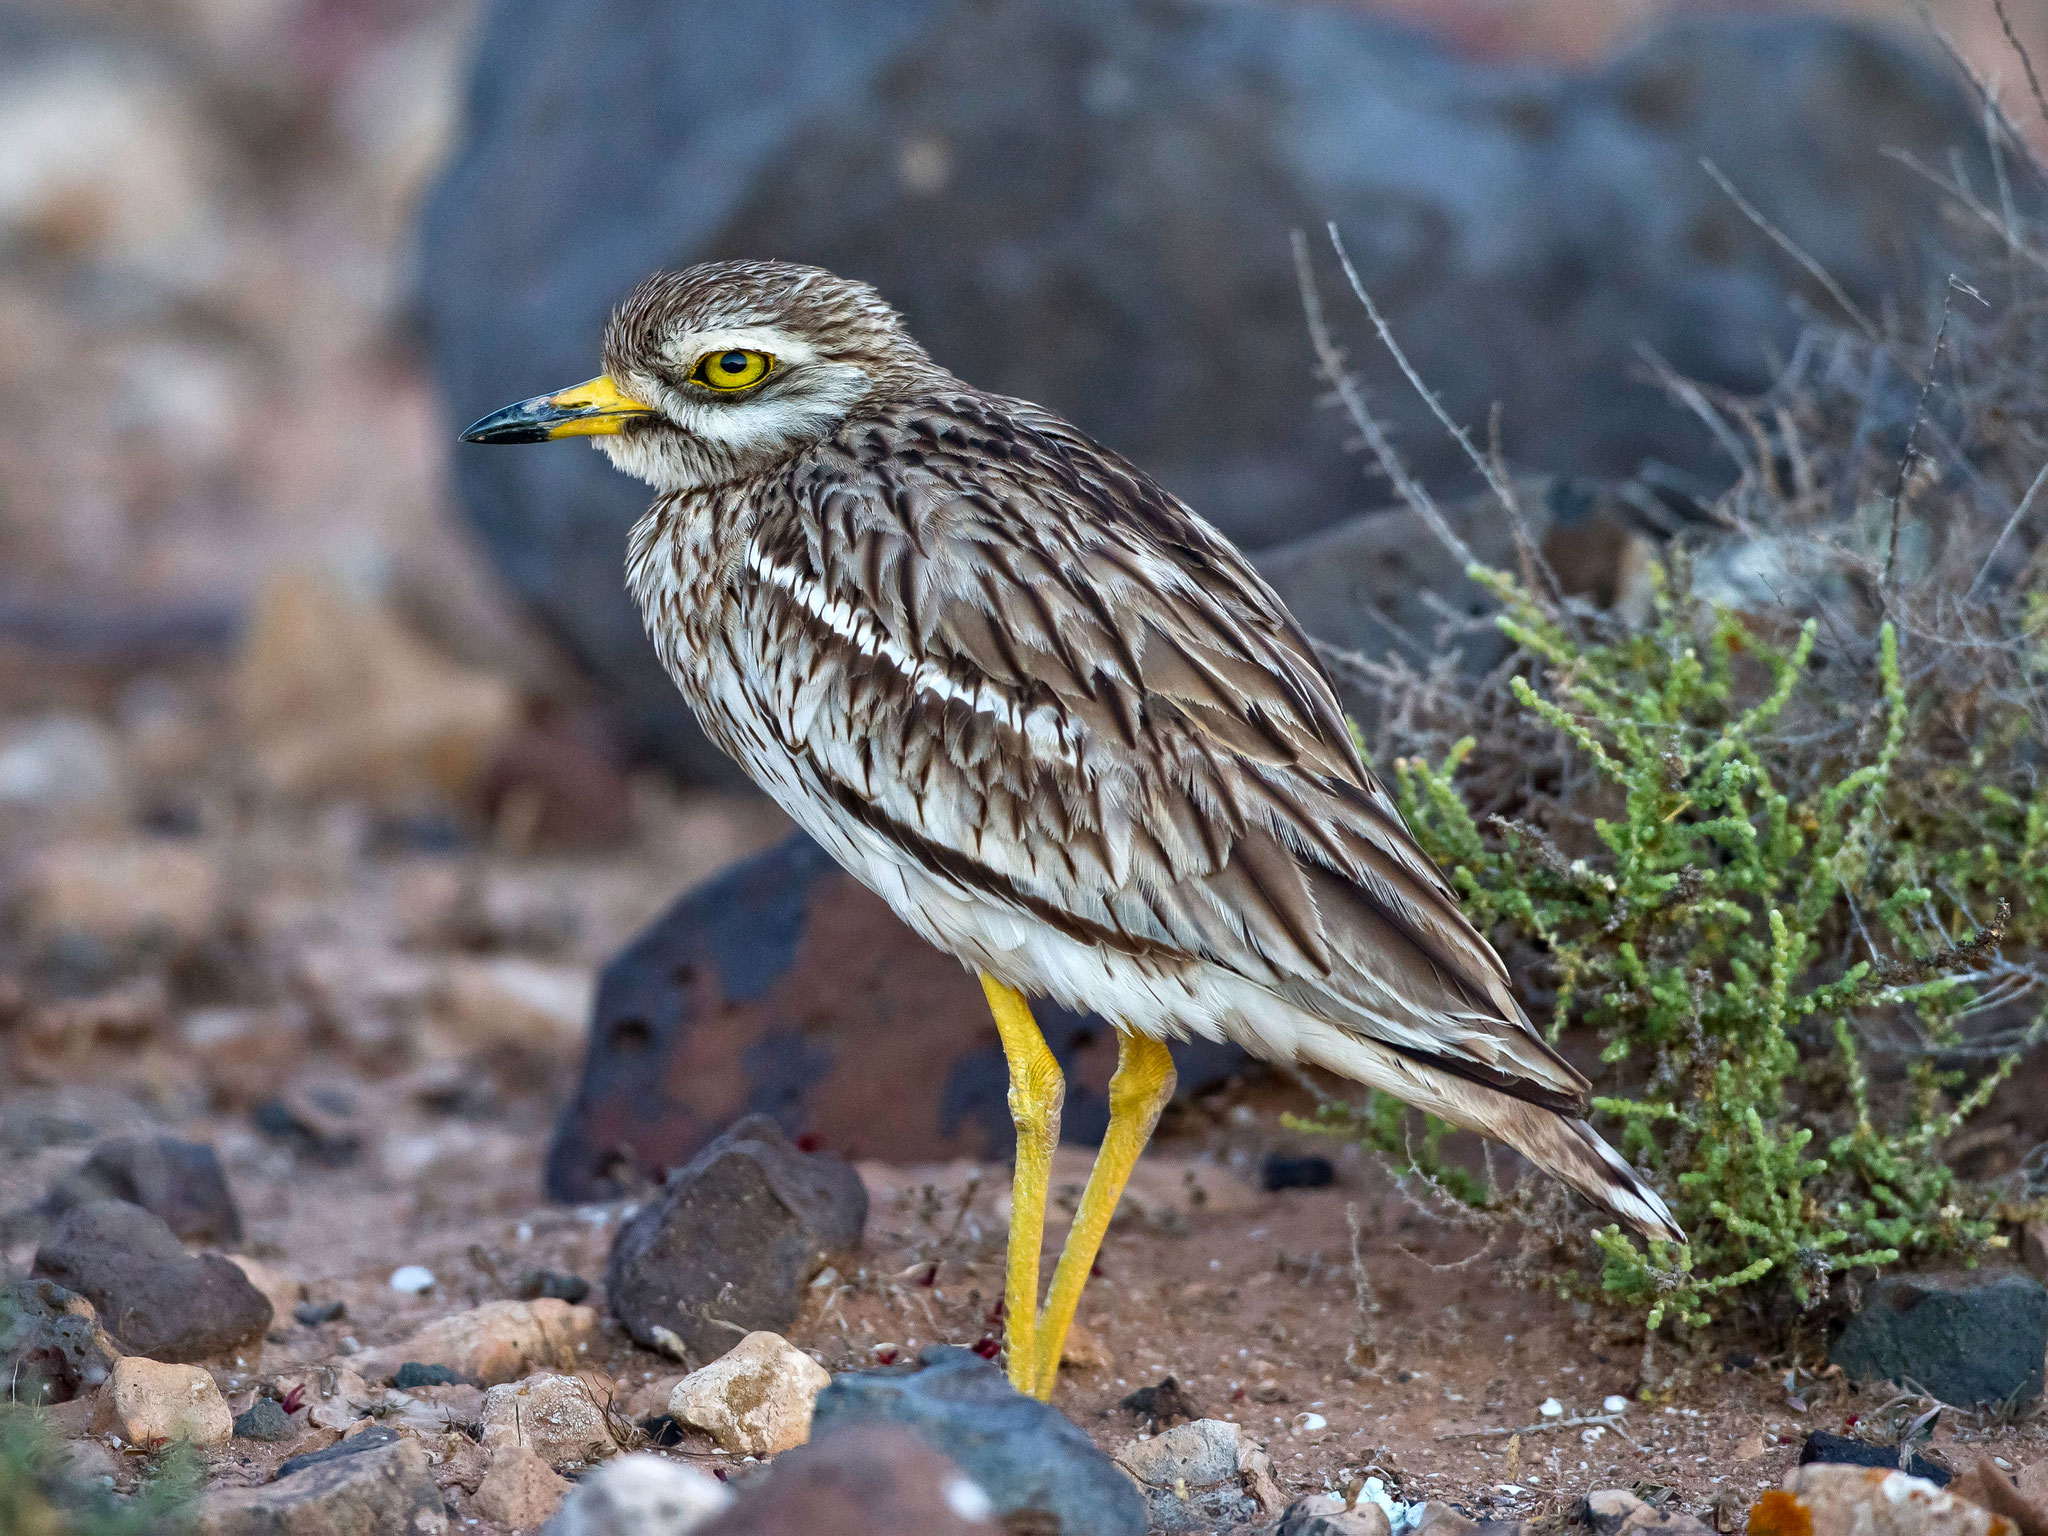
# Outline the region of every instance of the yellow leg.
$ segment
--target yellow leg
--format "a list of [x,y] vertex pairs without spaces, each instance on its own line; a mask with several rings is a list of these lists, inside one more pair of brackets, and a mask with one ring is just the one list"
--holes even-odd
[[1008,1100],[1016,1134],[1012,1208],[1005,1282],[1005,1341],[1009,1381],[1025,1394],[1035,1390],[1039,1357],[1036,1328],[1040,1255],[1053,1152],[1058,1142],[1064,1078],[1022,995],[984,973],[980,977],[1007,1059],[1010,1081]]
[[1037,1333],[1036,1396],[1049,1401],[1056,1379],[1063,1345],[1103,1239],[1129,1177],[1176,1085],[1175,1069],[1166,1046],[1149,1037],[1126,1031],[1120,1034],[1119,1064],[1109,1086],[1110,1122],[1060,1258]]

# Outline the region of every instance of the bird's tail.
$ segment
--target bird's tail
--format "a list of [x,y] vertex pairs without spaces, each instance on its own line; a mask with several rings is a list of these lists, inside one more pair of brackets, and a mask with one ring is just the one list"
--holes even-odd
[[1682,1244],[1687,1238],[1663,1200],[1587,1122],[1536,1106],[1512,1101],[1512,1109],[1486,1117],[1489,1123],[1476,1127],[1508,1143],[1536,1165],[1629,1224],[1646,1237]]

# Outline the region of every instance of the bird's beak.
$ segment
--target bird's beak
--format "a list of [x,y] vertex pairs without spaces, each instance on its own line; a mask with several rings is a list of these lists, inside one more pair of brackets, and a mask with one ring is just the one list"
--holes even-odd
[[464,442],[496,444],[525,444],[567,437],[617,434],[632,420],[656,415],[655,409],[620,391],[608,375],[601,376],[558,393],[533,397],[501,409],[477,421],[461,435]]

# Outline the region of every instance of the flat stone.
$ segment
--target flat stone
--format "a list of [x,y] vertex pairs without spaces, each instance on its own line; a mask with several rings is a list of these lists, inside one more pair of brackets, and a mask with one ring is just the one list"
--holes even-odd
[[242,1220],[213,1146],[164,1136],[146,1138],[123,1136],[98,1143],[82,1165],[57,1179],[46,1198],[46,1209],[57,1215],[96,1200],[117,1200],[137,1205],[161,1217],[181,1242],[238,1246],[243,1240]]
[[2048,1361],[2048,1286],[2017,1269],[1940,1275],[1902,1274],[1880,1276],[1866,1285],[1862,1309],[1847,1321],[1830,1346],[1830,1358],[1854,1381],[1910,1382],[1942,1402],[1964,1405],[2038,1400],[2043,1394],[2044,1361]]
[[1750,1508],[1749,1536],[2013,1536],[2011,1522],[1930,1483],[1902,1472],[1834,1464],[1815,1464],[1794,1469],[1778,1489],[1765,1491]]
[[540,1373],[519,1382],[492,1386],[483,1397],[482,1442],[488,1452],[503,1444],[528,1448],[552,1466],[600,1461],[619,1450],[593,1389],[577,1377]]
[[538,1454],[523,1446],[506,1443],[495,1447],[473,1497],[475,1510],[486,1519],[514,1530],[533,1530],[548,1520],[556,1511],[570,1487]]
[[33,1271],[85,1296],[111,1325],[111,1333],[124,1349],[165,1361],[188,1362],[222,1357],[257,1344],[273,1319],[270,1304],[233,1263],[217,1255],[189,1256],[162,1219],[139,1206],[117,1201],[95,1201],[72,1209],[36,1253]]
[[210,1489],[199,1505],[196,1536],[445,1536],[449,1522],[424,1449],[414,1440],[401,1439],[322,1461],[306,1463],[272,1483],[256,1487]]
[[839,1157],[799,1152],[767,1116],[748,1116],[714,1141],[683,1167],[621,1229],[612,1247],[607,1276],[609,1305],[638,1343],[672,1352],[677,1339],[694,1359],[714,1358],[730,1348],[734,1330],[781,1332],[796,1320],[808,1282],[833,1259],[858,1246],[865,1223],[867,1196],[857,1173]]
[[813,1408],[813,1439],[818,1442],[853,1425],[894,1424],[909,1430],[950,1460],[991,1498],[996,1523],[1021,1531],[1036,1519],[1067,1536],[1144,1536],[1147,1502],[1136,1486],[1086,1435],[1054,1408],[1013,1390],[998,1367],[963,1347],[937,1346],[925,1350],[916,1364],[837,1375]]
[[203,1450],[225,1445],[233,1433],[233,1418],[210,1373],[195,1365],[165,1363],[132,1355],[115,1361],[104,1405],[111,1423],[131,1445],[150,1448],[181,1440]]
[[1115,1459],[1144,1489],[1152,1531],[1170,1533],[1208,1531],[1219,1525],[1241,1524],[1277,1512],[1285,1501],[1272,1477],[1272,1465],[1263,1447],[1248,1438],[1238,1424],[1222,1420],[1202,1418],[1126,1444]]
[[461,1379],[489,1386],[520,1379],[540,1369],[573,1370],[587,1359],[589,1347],[600,1336],[601,1316],[593,1309],[546,1298],[529,1301],[497,1300],[427,1323],[405,1341],[364,1352],[349,1363],[369,1380],[388,1380],[408,1365],[444,1367]]
[[575,1484],[543,1536],[681,1536],[700,1531],[706,1522],[729,1506],[733,1497],[726,1485],[707,1473],[661,1456],[639,1453],[617,1457]]
[[749,1334],[727,1354],[686,1377],[673,1390],[667,1407],[674,1420],[704,1430],[725,1450],[734,1455],[773,1456],[809,1440],[815,1398],[832,1380],[823,1366],[776,1334],[764,1331]]
[[25,1277],[8,1281],[0,1290],[0,1363],[15,1401],[46,1406],[69,1402],[105,1383],[121,1350],[100,1326],[92,1302],[51,1280]]
[[[657,1181],[752,1111],[770,1112],[787,1133],[847,1155],[896,1163],[1008,1159],[1015,1138],[1007,1107],[1007,1067],[979,987],[959,964],[921,939],[807,837],[798,834],[733,866],[684,896],[617,955],[602,972],[581,1080],[558,1122],[547,1166],[548,1193],[559,1200],[611,1199],[626,1194],[637,1175]],[[1061,1135],[1075,1144],[1094,1144],[1107,1123],[1111,1030],[1101,1018],[1040,1004],[1034,1014],[1068,1080]],[[1250,1060],[1234,1046],[1192,1040],[1171,1045],[1182,1100],[1220,1085]]]
[[279,1465],[277,1478],[288,1478],[305,1469],[318,1466],[341,1459],[361,1455],[399,1442],[402,1438],[395,1429],[381,1424],[372,1426],[324,1447],[290,1458]]

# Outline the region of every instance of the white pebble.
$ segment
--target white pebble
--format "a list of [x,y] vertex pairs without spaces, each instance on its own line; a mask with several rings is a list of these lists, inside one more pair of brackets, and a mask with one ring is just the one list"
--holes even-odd
[[949,1508],[962,1520],[972,1522],[987,1522],[994,1513],[994,1506],[990,1497],[980,1485],[962,1474],[955,1473],[946,1480],[943,1489],[943,1496]]
[[1540,1414],[1546,1418],[1555,1418],[1560,1417],[1565,1413],[1562,1405],[1554,1396],[1544,1400],[1539,1409]]
[[409,1264],[400,1267],[392,1272],[388,1282],[392,1290],[405,1294],[420,1295],[430,1290],[437,1284],[435,1275],[423,1265]]
[[1626,1398],[1620,1395],[1610,1394],[1603,1401],[1603,1411],[1610,1414],[1615,1414],[1625,1412],[1629,1406]]
[[1327,1427],[1328,1421],[1324,1415],[1314,1412],[1305,1412],[1296,1416],[1295,1425],[1295,1433],[1309,1433],[1322,1430]]

